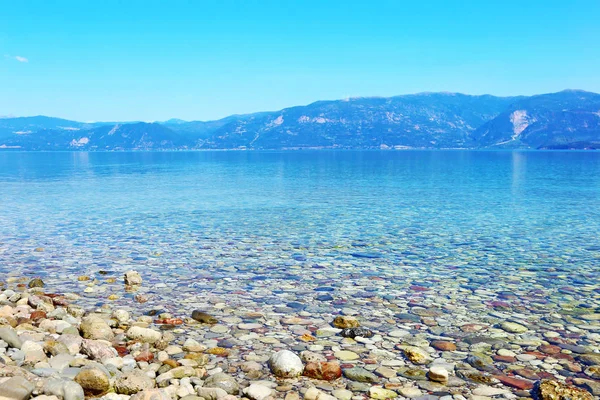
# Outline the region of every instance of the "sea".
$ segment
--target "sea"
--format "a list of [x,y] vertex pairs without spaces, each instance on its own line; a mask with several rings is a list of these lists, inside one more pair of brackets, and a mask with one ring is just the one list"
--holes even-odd
[[118,277],[131,268],[145,276],[144,289],[153,300],[144,307],[159,307],[175,313],[186,311],[186,301],[204,301],[216,295],[233,307],[334,314],[341,307],[368,310],[373,301],[408,301],[424,293],[437,293],[433,303],[468,303],[467,316],[500,309],[521,317],[549,310],[598,313],[600,305],[600,152],[586,151],[320,151],[95,152],[0,152],[0,279],[41,277],[53,290],[79,293],[93,307],[101,307],[112,293],[123,306],[131,307],[132,293],[122,293],[122,281],[103,283],[105,275]]

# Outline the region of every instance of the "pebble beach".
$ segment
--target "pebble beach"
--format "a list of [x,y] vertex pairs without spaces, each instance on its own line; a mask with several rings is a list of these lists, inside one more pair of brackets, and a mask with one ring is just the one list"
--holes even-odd
[[[485,289],[461,290],[457,280],[435,278],[418,283],[402,277],[402,283],[389,274],[343,274],[351,266],[342,264],[335,269],[340,279],[332,279],[332,265],[314,265],[309,272],[315,281],[292,280],[293,268],[265,280],[259,271],[238,273],[239,279],[217,279],[208,275],[196,277],[187,287],[160,274],[98,270],[95,274],[74,276],[64,284],[59,277],[33,278],[9,277],[3,281],[0,296],[0,398],[46,400],[96,398],[108,400],[174,399],[197,400],[248,398],[253,400],[276,399],[406,399],[517,399],[522,398],[590,400],[600,395],[600,333],[599,292],[597,283],[574,288],[535,281],[535,275],[529,275],[531,287],[516,283],[500,293]],[[211,291],[199,297],[198,284],[204,281]]]

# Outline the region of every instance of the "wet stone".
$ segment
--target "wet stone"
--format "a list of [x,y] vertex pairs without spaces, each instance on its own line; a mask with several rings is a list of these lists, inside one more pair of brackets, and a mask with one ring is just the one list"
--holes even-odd
[[343,370],[343,375],[347,378],[353,381],[365,383],[374,383],[378,381],[378,377],[371,372],[361,367],[355,367],[351,368],[347,368]]
[[366,338],[370,338],[374,336],[374,332],[369,329],[362,327],[358,327],[354,328],[348,328],[344,329],[340,332],[340,336],[345,337],[354,338],[358,336]]
[[198,310],[194,310],[191,317],[195,320],[202,323],[209,324],[215,324],[219,321],[214,317],[205,312]]

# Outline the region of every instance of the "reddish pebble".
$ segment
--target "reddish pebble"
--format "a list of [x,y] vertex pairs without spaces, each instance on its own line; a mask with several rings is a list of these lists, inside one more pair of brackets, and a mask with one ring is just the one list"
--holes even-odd
[[536,374],[538,375],[540,379],[555,379],[555,376],[552,374],[548,372],[544,371],[541,371]]
[[497,375],[494,377],[504,384],[504,385],[522,390],[529,390],[533,388],[533,382],[527,381],[522,379],[505,376]]
[[558,359],[562,359],[567,360],[572,362],[575,361],[574,357],[568,354],[563,353],[560,353],[552,355],[552,358]]
[[33,321],[35,321],[46,318],[47,317],[45,312],[43,311],[36,310],[31,313],[30,318]]
[[557,354],[561,352],[561,348],[559,346],[551,345],[542,345],[537,348],[540,350],[540,351],[546,354]]
[[579,373],[582,371],[582,367],[579,365],[569,361],[562,365],[569,371],[572,372]]
[[527,351],[523,353],[525,354],[532,355],[536,357],[539,360],[546,358],[546,355],[539,352],[533,351]]
[[372,364],[377,364],[377,360],[373,359],[364,359],[363,361],[365,364],[369,364],[374,365]]
[[515,370],[514,372],[518,375],[531,380],[535,380],[539,379],[539,376],[534,371],[527,369],[524,368],[524,369]]
[[117,350],[118,355],[121,357],[128,354],[129,353],[127,347],[123,345],[114,345],[116,346],[112,346]]
[[306,365],[304,371],[304,375],[310,378],[323,380],[330,381],[338,378],[342,376],[342,371],[339,363],[335,362],[311,362]]
[[413,285],[409,287],[411,290],[421,292],[425,291],[429,291],[431,289],[426,287],[415,285]]
[[60,297],[56,297],[52,299],[53,304],[56,306],[60,306],[65,307],[69,305],[69,303],[67,299],[61,296]]
[[451,342],[445,341],[436,340],[431,342],[431,346],[436,349],[442,351],[455,351],[457,348],[455,344]]
[[153,360],[154,359],[154,355],[150,352],[143,352],[136,356],[135,359],[136,361],[141,362],[149,362]]
[[356,366],[353,364],[341,364],[341,368],[347,369],[345,368],[352,368]]

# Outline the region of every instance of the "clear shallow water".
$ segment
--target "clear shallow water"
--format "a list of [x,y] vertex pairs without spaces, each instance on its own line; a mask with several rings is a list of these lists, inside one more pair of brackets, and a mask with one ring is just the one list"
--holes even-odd
[[[220,294],[240,292],[229,300],[244,303],[242,291],[257,304],[303,299],[312,307],[331,310],[331,303],[311,304],[313,289],[325,285],[344,289],[356,299],[343,298],[347,305],[360,298],[409,296],[411,284],[442,291],[486,291],[485,301],[506,298],[506,292],[531,297],[529,306],[544,308],[546,303],[583,303],[594,309],[600,292],[600,152],[471,152],[467,151],[323,152],[65,153],[0,152],[0,274],[42,276],[58,285],[67,277],[94,273],[101,269],[118,272],[131,268],[146,272],[151,282],[167,283],[162,298],[172,295],[173,289],[191,292],[202,290]],[[304,295],[265,297],[263,290],[277,289],[286,284],[295,284]],[[371,287],[363,278],[376,277],[385,282]]]

